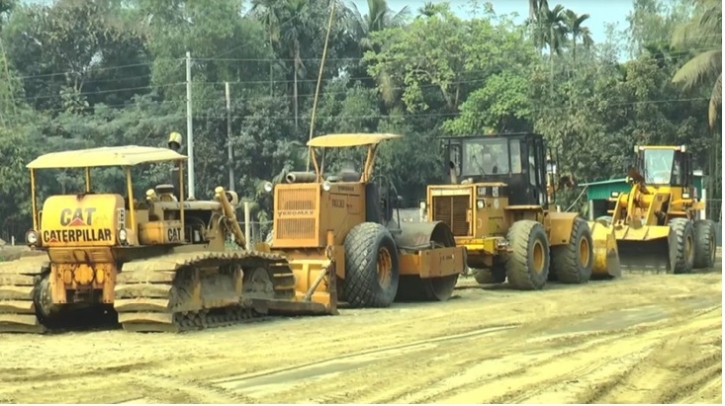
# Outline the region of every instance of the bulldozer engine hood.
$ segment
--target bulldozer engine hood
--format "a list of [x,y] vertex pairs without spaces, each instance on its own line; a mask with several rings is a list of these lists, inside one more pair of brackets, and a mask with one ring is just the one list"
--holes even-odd
[[40,230],[43,246],[50,247],[97,246],[111,246],[116,244],[116,235],[119,228],[125,227],[125,214],[123,198],[119,195],[109,194],[86,194],[84,195],[62,195],[49,197],[43,204]]

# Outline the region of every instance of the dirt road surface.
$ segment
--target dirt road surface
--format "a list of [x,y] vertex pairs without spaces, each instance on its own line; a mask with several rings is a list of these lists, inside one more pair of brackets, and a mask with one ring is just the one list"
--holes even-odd
[[541,292],[520,292],[503,289],[462,288],[450,302],[433,304],[399,304],[385,310],[343,310],[339,316],[285,319],[177,335],[126,333],[120,330],[65,333],[48,336],[0,334],[0,402],[41,403],[292,403],[304,402],[339,403],[722,403],[722,297],[721,272],[689,275],[625,275],[624,279],[571,286],[552,284]]

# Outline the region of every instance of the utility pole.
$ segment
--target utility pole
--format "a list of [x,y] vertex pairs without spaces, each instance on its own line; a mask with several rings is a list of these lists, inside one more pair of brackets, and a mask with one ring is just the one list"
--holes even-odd
[[187,128],[188,160],[188,182],[189,198],[195,198],[194,166],[193,137],[192,112],[192,89],[191,66],[191,55],[188,50],[186,53],[186,80],[187,102]]
[[229,190],[234,192],[234,184],[233,161],[232,139],[231,124],[231,114],[230,91],[229,82],[225,82],[226,109],[227,113],[227,133],[228,159],[227,166],[228,164],[229,182]]

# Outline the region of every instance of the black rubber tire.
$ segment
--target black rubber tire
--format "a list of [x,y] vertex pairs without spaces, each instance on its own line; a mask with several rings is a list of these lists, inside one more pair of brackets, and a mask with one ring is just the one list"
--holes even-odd
[[695,251],[693,268],[698,269],[708,269],[714,267],[717,246],[716,237],[717,231],[715,223],[711,220],[698,220],[694,222],[695,245]]
[[[692,272],[694,262],[695,242],[694,226],[691,220],[684,218],[676,218],[669,221],[670,232],[668,238],[668,249],[671,268],[670,272],[676,274],[688,274]],[[686,247],[689,239],[690,244],[689,255]]]
[[[514,223],[508,232],[507,237],[512,248],[513,252],[507,255],[505,262],[506,275],[511,286],[516,289],[521,290],[540,290],[546,285],[550,264],[550,249],[546,232],[543,226],[538,222],[531,220],[521,220]],[[539,272],[533,269],[534,261],[534,248],[537,242],[543,245],[543,251],[544,258],[543,269]]]
[[[551,249],[551,267],[550,274],[554,273],[558,282],[569,284],[581,284],[586,283],[591,279],[593,263],[593,244],[591,232],[586,221],[580,218],[576,218],[572,227],[569,244],[554,246]],[[579,247],[583,240],[587,241],[588,253],[586,264],[582,265],[582,261],[579,254]]]
[[[383,226],[376,223],[366,222],[353,227],[344,240],[345,258],[345,277],[342,283],[342,295],[344,299],[352,308],[380,308],[389,307],[395,299],[399,284],[399,260],[397,247],[390,232]],[[389,283],[384,286],[380,283],[377,270],[378,254],[384,247],[390,255],[392,267]]]

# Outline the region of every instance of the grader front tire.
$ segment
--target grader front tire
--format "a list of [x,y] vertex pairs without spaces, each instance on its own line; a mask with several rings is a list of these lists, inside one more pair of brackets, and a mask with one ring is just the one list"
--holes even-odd
[[591,232],[586,222],[582,219],[576,218],[572,226],[569,244],[551,247],[552,255],[551,261],[552,269],[549,273],[554,273],[558,282],[569,284],[580,284],[587,283],[590,279],[592,274],[593,258],[593,245]]
[[344,242],[345,254],[345,278],[342,282],[342,291],[344,299],[353,307],[360,308],[365,307],[380,308],[389,307],[394,300],[398,289],[399,281],[399,261],[397,248],[389,231],[383,225],[367,222],[355,226],[346,237]]
[[546,285],[550,264],[550,250],[547,236],[544,227],[538,222],[531,220],[521,220],[514,223],[509,230],[507,237],[514,251],[507,256],[505,264],[507,278],[512,287],[519,290],[540,290]]
[[712,220],[698,220],[694,223],[695,245],[695,254],[693,267],[697,269],[704,269],[713,268],[714,266],[716,254],[716,236],[717,230],[715,224]]

